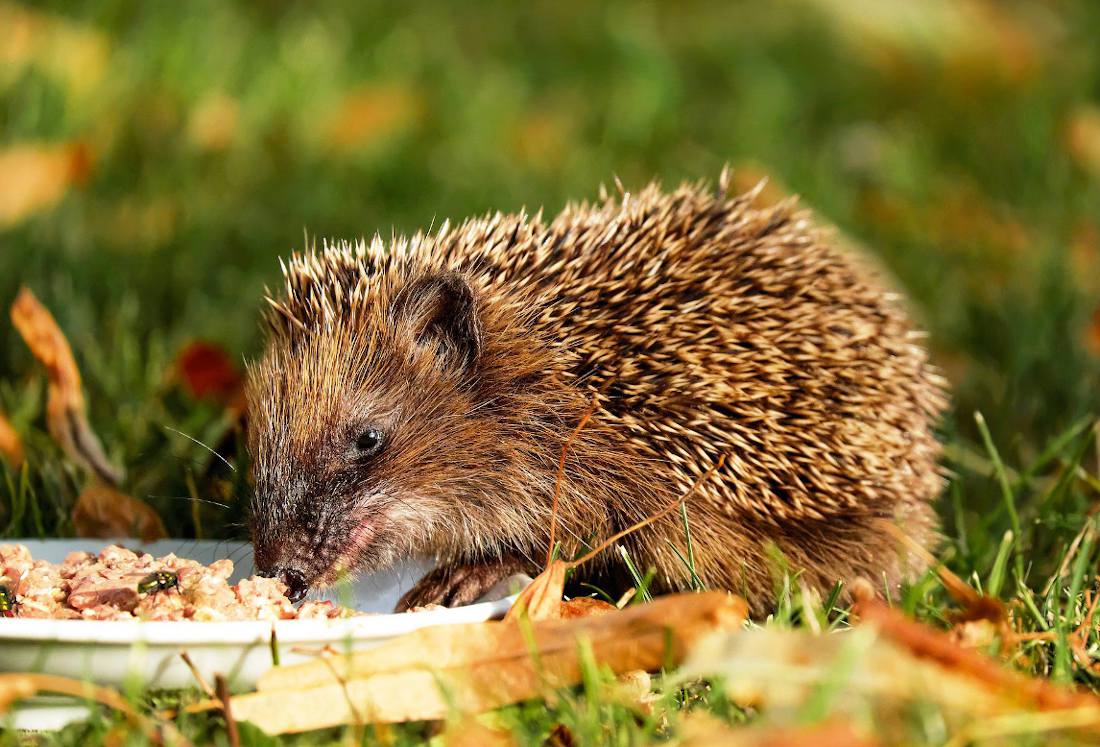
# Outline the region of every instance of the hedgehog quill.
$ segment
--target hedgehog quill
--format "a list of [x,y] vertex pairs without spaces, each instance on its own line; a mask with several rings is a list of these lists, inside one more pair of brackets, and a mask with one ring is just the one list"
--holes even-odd
[[[322,250],[294,255],[284,267],[285,292],[269,300],[267,349],[248,371],[249,441],[255,487],[251,521],[258,568],[285,581],[295,597],[349,573],[378,569],[409,555],[435,555],[442,563],[405,596],[401,606],[469,603],[501,579],[519,570],[536,571],[546,554],[553,492],[562,445],[588,408],[594,390],[602,391],[599,409],[571,445],[559,497],[559,530],[566,558],[666,508],[724,454],[725,464],[687,503],[698,577],[709,586],[744,593],[758,615],[773,605],[773,546],[809,586],[826,590],[839,580],[868,577],[894,584],[921,568],[920,559],[902,557],[879,521],[893,520],[924,547],[934,545],[937,525],[931,504],[943,487],[934,428],[947,403],[945,382],[929,361],[897,295],[869,262],[846,251],[791,203],[755,208],[752,194],[729,196],[725,173],[716,189],[694,183],[666,193],[657,185],[568,206],[557,217],[495,214],[407,238],[325,244]],[[621,541],[639,567],[655,567],[657,588],[684,588],[692,575],[675,551],[686,543],[679,515],[666,517]],[[621,572],[610,552],[584,572],[608,579]]]

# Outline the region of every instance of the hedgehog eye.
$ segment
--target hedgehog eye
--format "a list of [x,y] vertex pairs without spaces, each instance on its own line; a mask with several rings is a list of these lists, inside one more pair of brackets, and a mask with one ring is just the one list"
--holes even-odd
[[363,456],[372,456],[378,453],[381,449],[384,443],[384,434],[382,430],[376,427],[369,427],[362,432],[356,439],[356,447]]

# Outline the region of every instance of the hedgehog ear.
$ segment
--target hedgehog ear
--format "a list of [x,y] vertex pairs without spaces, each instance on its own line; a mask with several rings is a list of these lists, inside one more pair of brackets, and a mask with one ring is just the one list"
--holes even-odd
[[462,370],[472,369],[480,357],[482,348],[482,331],[475,294],[466,279],[458,273],[442,273],[428,275],[412,280],[397,293],[392,306],[394,316],[398,323],[408,325],[419,344],[434,350],[444,365]]

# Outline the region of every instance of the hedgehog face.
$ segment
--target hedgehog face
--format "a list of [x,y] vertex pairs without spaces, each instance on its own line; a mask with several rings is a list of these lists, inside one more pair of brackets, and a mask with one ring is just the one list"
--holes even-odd
[[375,302],[291,335],[274,335],[262,360],[249,370],[249,441],[255,490],[251,523],[259,571],[282,577],[297,598],[309,587],[332,583],[344,573],[381,567],[409,554],[456,553],[459,532],[480,520],[493,523],[490,490],[482,483],[487,467],[507,459],[491,400],[482,401],[479,384],[483,330],[471,285],[456,274],[428,274],[412,280],[392,293],[380,286]]

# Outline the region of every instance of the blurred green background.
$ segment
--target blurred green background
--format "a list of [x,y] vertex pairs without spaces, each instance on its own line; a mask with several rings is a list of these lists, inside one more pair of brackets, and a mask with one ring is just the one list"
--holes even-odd
[[[238,363],[260,347],[258,315],[264,285],[278,284],[278,258],[303,245],[303,235],[350,237],[410,230],[487,211],[544,206],[551,213],[618,176],[627,187],[716,177],[729,162],[742,189],[768,176],[767,199],[794,192],[817,214],[884,259],[905,289],[956,392],[955,411],[944,427],[957,454],[976,442],[972,414],[981,409],[1009,462],[1027,461],[1068,424],[1098,411],[1100,348],[1100,4],[1089,0],[998,2],[975,0],[785,0],[778,2],[289,3],[196,0],[180,4],[97,0],[87,3],[0,4],[0,305],[8,305],[22,283],[34,289],[69,336],[84,376],[93,423],[113,460],[128,469],[126,489],[158,506],[175,532],[230,532],[243,514],[211,507],[203,528],[184,497],[243,498],[248,485],[238,476],[222,482],[204,451],[167,427],[216,444],[230,427],[221,405],[180,392],[171,375],[178,352],[190,339],[214,340]],[[27,442],[28,472],[7,472],[9,499],[21,490],[51,497],[45,515],[10,531],[66,531],[67,506],[84,480],[43,434],[43,374],[11,327],[0,323],[0,406]],[[989,484],[968,493],[968,510],[980,511]]]

